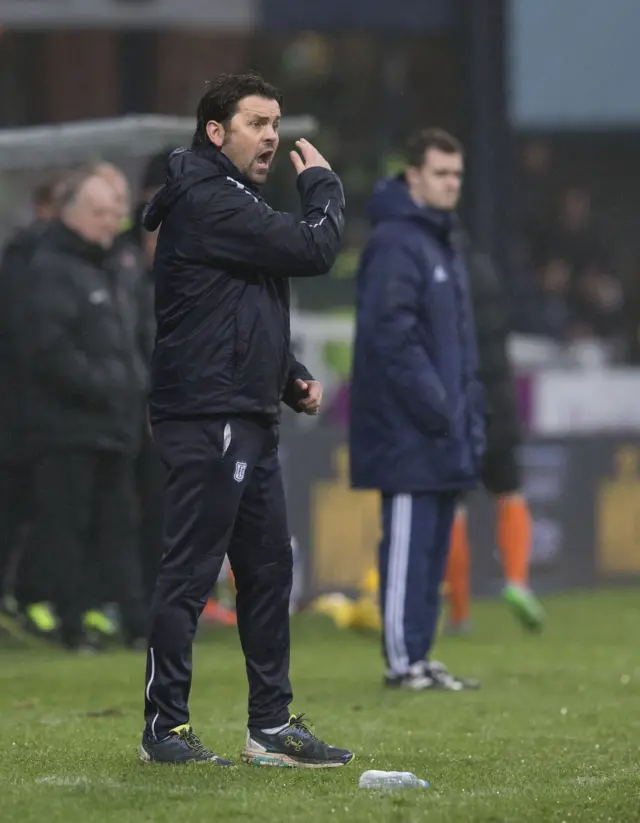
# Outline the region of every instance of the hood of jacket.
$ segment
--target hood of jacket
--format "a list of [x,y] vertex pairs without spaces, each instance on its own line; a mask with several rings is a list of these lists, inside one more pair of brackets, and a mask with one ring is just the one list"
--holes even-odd
[[176,149],[168,159],[165,183],[156,193],[144,209],[142,216],[142,224],[147,231],[155,231],[179,199],[193,186],[205,180],[216,178],[231,178],[255,192],[255,185],[238,170],[231,160],[212,144],[208,144],[200,146]]

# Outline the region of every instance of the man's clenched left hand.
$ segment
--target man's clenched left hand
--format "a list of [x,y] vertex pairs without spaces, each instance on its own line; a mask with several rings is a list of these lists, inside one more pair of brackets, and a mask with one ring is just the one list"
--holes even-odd
[[317,381],[307,381],[300,379],[296,379],[296,385],[297,389],[303,396],[298,405],[305,414],[312,415],[316,415],[319,411],[321,405],[323,392],[321,383]]

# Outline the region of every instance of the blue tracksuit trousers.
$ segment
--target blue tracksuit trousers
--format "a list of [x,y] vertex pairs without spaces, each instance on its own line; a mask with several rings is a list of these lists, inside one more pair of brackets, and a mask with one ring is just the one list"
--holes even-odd
[[406,674],[412,664],[428,658],[434,640],[440,609],[440,588],[444,576],[455,509],[458,496],[456,492],[382,495],[383,534],[379,549],[380,597],[383,619],[383,635],[384,653],[390,671],[394,674]]

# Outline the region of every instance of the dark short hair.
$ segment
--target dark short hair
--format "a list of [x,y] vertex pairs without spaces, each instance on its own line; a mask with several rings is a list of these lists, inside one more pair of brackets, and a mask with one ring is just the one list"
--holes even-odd
[[258,73],[250,72],[241,74],[222,74],[208,84],[198,104],[196,129],[192,142],[193,146],[203,145],[207,143],[208,139],[206,132],[207,122],[214,121],[221,123],[226,126],[237,111],[238,105],[241,100],[249,96],[257,96],[270,100],[275,100],[282,106],[282,95],[276,87],[268,83]]
[[39,184],[34,188],[32,197],[34,205],[39,206],[48,206],[52,204],[54,199],[54,195],[55,183],[52,181],[46,181]]
[[55,206],[57,191],[61,182],[69,175],[67,171],[60,171],[37,184],[33,190],[32,197],[33,205],[37,207],[46,206]]
[[407,141],[405,149],[405,159],[408,167],[420,168],[424,165],[427,151],[432,148],[447,154],[464,154],[463,146],[457,138],[445,130],[438,128],[427,128],[411,135]]

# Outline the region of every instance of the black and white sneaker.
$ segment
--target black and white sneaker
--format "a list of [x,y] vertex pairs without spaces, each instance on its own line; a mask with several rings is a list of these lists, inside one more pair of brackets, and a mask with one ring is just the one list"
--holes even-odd
[[138,756],[142,762],[148,763],[152,762],[183,765],[189,763],[208,763],[219,766],[228,767],[235,766],[233,762],[221,758],[205,747],[189,725],[183,725],[172,729],[166,737],[156,740],[144,733]]
[[291,716],[288,727],[272,735],[256,729],[249,729],[245,746],[241,756],[243,762],[251,765],[302,768],[328,768],[345,766],[353,760],[354,754],[347,750],[331,746],[322,741],[311,732],[308,725],[303,721],[304,715]]
[[457,691],[473,689],[478,689],[480,685],[479,680],[460,678],[449,673],[445,666],[437,661],[413,663],[408,673],[400,676],[388,670],[385,676],[385,686],[393,688],[398,688],[416,691],[422,691],[431,689]]

